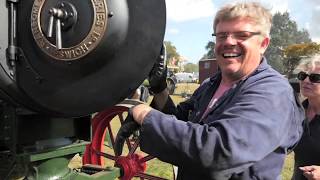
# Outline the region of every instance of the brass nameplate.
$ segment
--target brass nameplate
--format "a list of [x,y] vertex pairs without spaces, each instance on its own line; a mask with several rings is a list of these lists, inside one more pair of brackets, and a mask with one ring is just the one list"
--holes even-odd
[[[42,30],[40,23],[40,16],[43,5],[46,0],[35,0],[32,8],[31,17],[31,28],[33,36],[37,44],[42,50],[44,52],[48,55],[54,58],[54,59],[67,61],[71,60],[75,60],[85,56],[89,53],[98,45],[105,33],[107,24],[107,6],[105,0],[91,0],[92,5],[94,9],[94,18],[92,26],[89,33],[87,35],[80,43],[74,46],[70,47],[63,47],[62,49],[58,49],[55,45],[48,41]],[[62,34],[63,37],[63,31]]]

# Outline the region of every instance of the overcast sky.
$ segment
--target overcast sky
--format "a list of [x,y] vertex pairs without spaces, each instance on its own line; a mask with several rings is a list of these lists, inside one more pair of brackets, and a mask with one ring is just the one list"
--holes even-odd
[[[205,46],[208,41],[212,39],[212,21],[216,11],[224,4],[229,2],[233,2],[236,0],[166,0],[167,12],[167,22],[165,40],[170,41],[175,45],[179,54],[187,59],[188,62],[197,63],[206,51]],[[271,9],[273,13],[278,12],[283,12],[288,11],[292,19],[298,23],[299,29],[305,28],[309,31],[311,38],[315,41],[320,42],[320,0],[258,0],[267,7]]]

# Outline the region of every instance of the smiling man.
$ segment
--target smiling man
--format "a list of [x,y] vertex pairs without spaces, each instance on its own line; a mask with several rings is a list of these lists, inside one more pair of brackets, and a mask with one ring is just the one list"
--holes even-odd
[[141,126],[140,141],[142,150],[163,160],[178,166],[178,179],[194,179],[208,180],[239,179],[243,180],[256,179],[276,180],[281,178],[281,171],[286,154],[293,148],[300,138],[302,133],[303,109],[297,103],[292,89],[287,80],[280,74],[269,66],[263,55],[269,45],[270,39],[269,35],[272,16],[269,11],[258,3],[251,2],[227,5],[218,11],[214,21],[214,34],[216,42],[215,51],[220,71],[202,84],[187,101],[181,103],[176,107],[171,100],[165,87],[165,79],[160,74],[165,75],[165,69],[163,63],[164,59],[159,58],[150,76],[151,89],[155,94],[151,107],[144,105],[139,105],[132,108],[132,117]]

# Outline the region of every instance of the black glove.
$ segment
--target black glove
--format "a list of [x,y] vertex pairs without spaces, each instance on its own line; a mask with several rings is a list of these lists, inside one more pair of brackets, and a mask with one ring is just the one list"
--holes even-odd
[[160,93],[161,92],[165,89],[167,88],[167,84],[166,80],[167,74],[166,55],[166,50],[164,44],[161,49],[160,54],[157,59],[148,77],[150,87],[149,90],[154,94]]
[[125,140],[131,136],[129,135],[131,135],[140,128],[140,125],[134,121],[131,110],[131,108],[130,107],[128,114],[128,115],[125,120],[118,132],[115,140],[115,144],[114,148],[115,154],[116,156],[120,156],[122,153],[123,148]]

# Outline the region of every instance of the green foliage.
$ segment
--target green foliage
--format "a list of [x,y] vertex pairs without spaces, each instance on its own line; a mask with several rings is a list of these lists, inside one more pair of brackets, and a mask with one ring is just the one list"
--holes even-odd
[[320,52],[320,44],[319,44],[312,42],[312,43],[294,44],[287,47],[284,51],[285,56],[290,58],[291,57],[311,56],[315,54]]
[[308,56],[312,56],[312,55],[320,52],[320,44],[314,43],[304,43],[300,44],[295,44],[291,45],[284,49],[284,59],[283,64],[287,67],[284,71],[284,72],[289,78],[291,74],[292,74],[294,69],[298,66],[302,58]]
[[188,63],[185,65],[184,66],[184,71],[190,73],[194,72],[198,72],[199,70],[198,64]]
[[176,63],[172,61],[176,61],[179,60],[180,56],[178,52],[177,51],[176,47],[171,43],[173,42],[168,41],[164,41],[165,47],[166,45],[167,56],[167,60],[168,62],[166,63],[174,65],[176,65]]
[[282,73],[286,72],[288,71],[286,65],[287,64],[285,61],[283,50],[289,46],[290,45],[295,44],[306,43],[310,43],[311,41],[308,31],[304,29],[302,30],[298,30],[297,23],[294,21],[290,19],[290,16],[288,12],[282,13],[284,14],[277,12],[273,17],[273,23],[270,34],[271,34],[271,41],[269,46],[265,54],[270,64],[277,70]]
[[211,41],[209,41],[205,47],[205,48],[207,51],[207,53],[203,55],[202,59],[211,59],[215,57],[214,49],[215,45],[215,42]]

